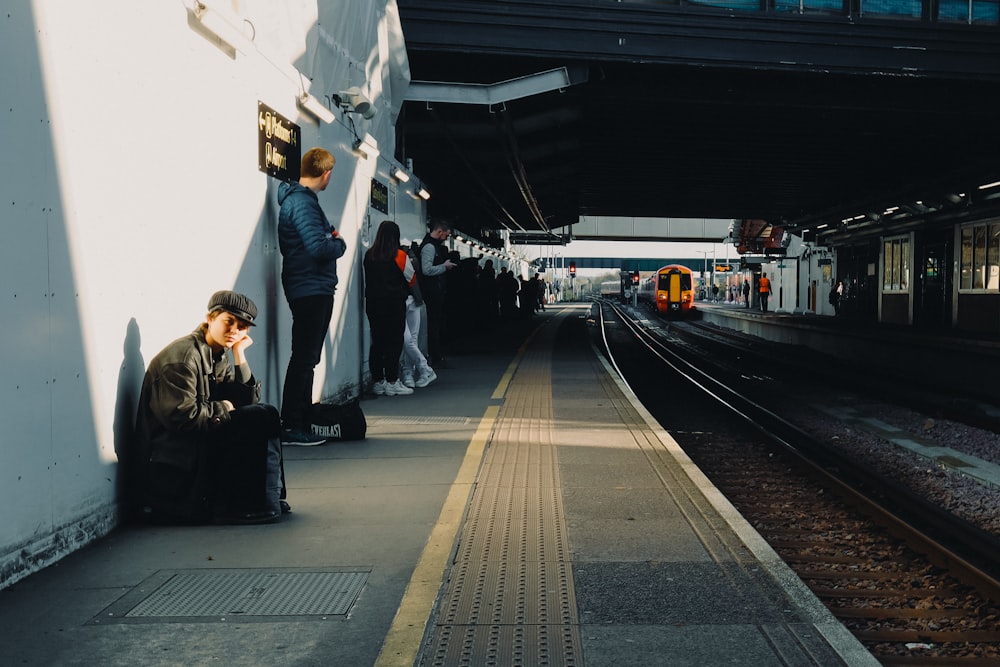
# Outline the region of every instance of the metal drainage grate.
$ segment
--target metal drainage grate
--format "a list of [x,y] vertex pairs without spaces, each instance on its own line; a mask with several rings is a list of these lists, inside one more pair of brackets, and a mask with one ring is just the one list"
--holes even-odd
[[299,616],[342,616],[349,612],[367,581],[369,571],[322,571],[212,570],[161,571],[92,621],[96,623],[148,619]]

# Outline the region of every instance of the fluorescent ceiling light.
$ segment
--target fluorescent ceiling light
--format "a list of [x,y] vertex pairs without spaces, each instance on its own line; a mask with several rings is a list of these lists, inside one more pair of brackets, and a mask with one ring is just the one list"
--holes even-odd
[[368,152],[365,149],[364,143],[360,140],[356,140],[352,146],[352,150],[354,154],[363,159],[367,160],[369,156]]
[[209,7],[201,1],[196,1],[193,8],[193,14],[205,28],[234,49],[249,54],[253,47],[253,41],[243,33],[241,26],[243,21],[235,15],[230,16],[228,12]]
[[364,137],[356,140],[353,145],[353,152],[364,159],[368,159],[369,156],[379,156],[379,151],[377,141],[370,133],[365,133]]
[[304,93],[296,99],[302,109],[308,112],[320,121],[330,124],[334,122],[336,117],[332,111],[328,108],[317,98],[307,93]]

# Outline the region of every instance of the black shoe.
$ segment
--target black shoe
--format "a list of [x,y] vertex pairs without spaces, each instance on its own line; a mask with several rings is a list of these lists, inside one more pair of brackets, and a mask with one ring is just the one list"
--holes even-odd
[[313,446],[325,444],[328,440],[324,437],[316,435],[307,430],[287,429],[283,429],[280,436],[281,444],[293,446]]
[[292,512],[292,508],[288,502],[284,500],[279,500],[280,510],[282,514],[287,514]]

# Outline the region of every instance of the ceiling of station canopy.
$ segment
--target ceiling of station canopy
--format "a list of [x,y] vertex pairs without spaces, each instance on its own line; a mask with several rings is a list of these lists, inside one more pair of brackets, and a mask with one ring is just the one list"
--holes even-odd
[[[499,103],[454,103],[416,99],[405,102],[397,128],[399,157],[413,160],[414,171],[431,192],[429,215],[450,219],[459,229],[481,237],[501,228],[520,233],[564,233],[583,216],[692,217],[760,220],[792,230],[826,217],[843,217],[921,200],[933,192],[943,200],[999,173],[1000,125],[995,119],[1000,66],[994,76],[887,76],[862,68],[748,66],[747,33],[732,34],[688,58],[612,58],[605,52],[590,54],[533,40],[573,38],[562,30],[569,14],[528,18],[547,30],[521,43],[497,43],[487,21],[458,23],[443,17],[485,3],[399,1],[412,81],[492,85],[563,68],[571,84]],[[708,56],[739,48],[726,61]],[[995,62],[1000,49],[984,49]],[[830,61],[847,58],[840,51]]]

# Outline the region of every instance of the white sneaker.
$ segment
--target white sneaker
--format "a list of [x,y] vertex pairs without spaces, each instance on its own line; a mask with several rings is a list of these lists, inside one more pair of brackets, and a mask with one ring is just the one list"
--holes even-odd
[[407,387],[411,388],[411,389],[415,387],[414,377],[412,373],[404,373],[401,378],[402,383]]
[[406,386],[398,379],[396,382],[387,384],[384,392],[386,396],[405,395],[413,394],[414,390]]
[[420,378],[415,381],[415,386],[420,388],[428,386],[432,382],[437,379],[436,373],[432,368],[428,368],[425,372],[421,374]]
[[379,395],[383,395],[387,393],[388,383],[384,380],[376,382],[373,386],[373,390],[374,394]]

